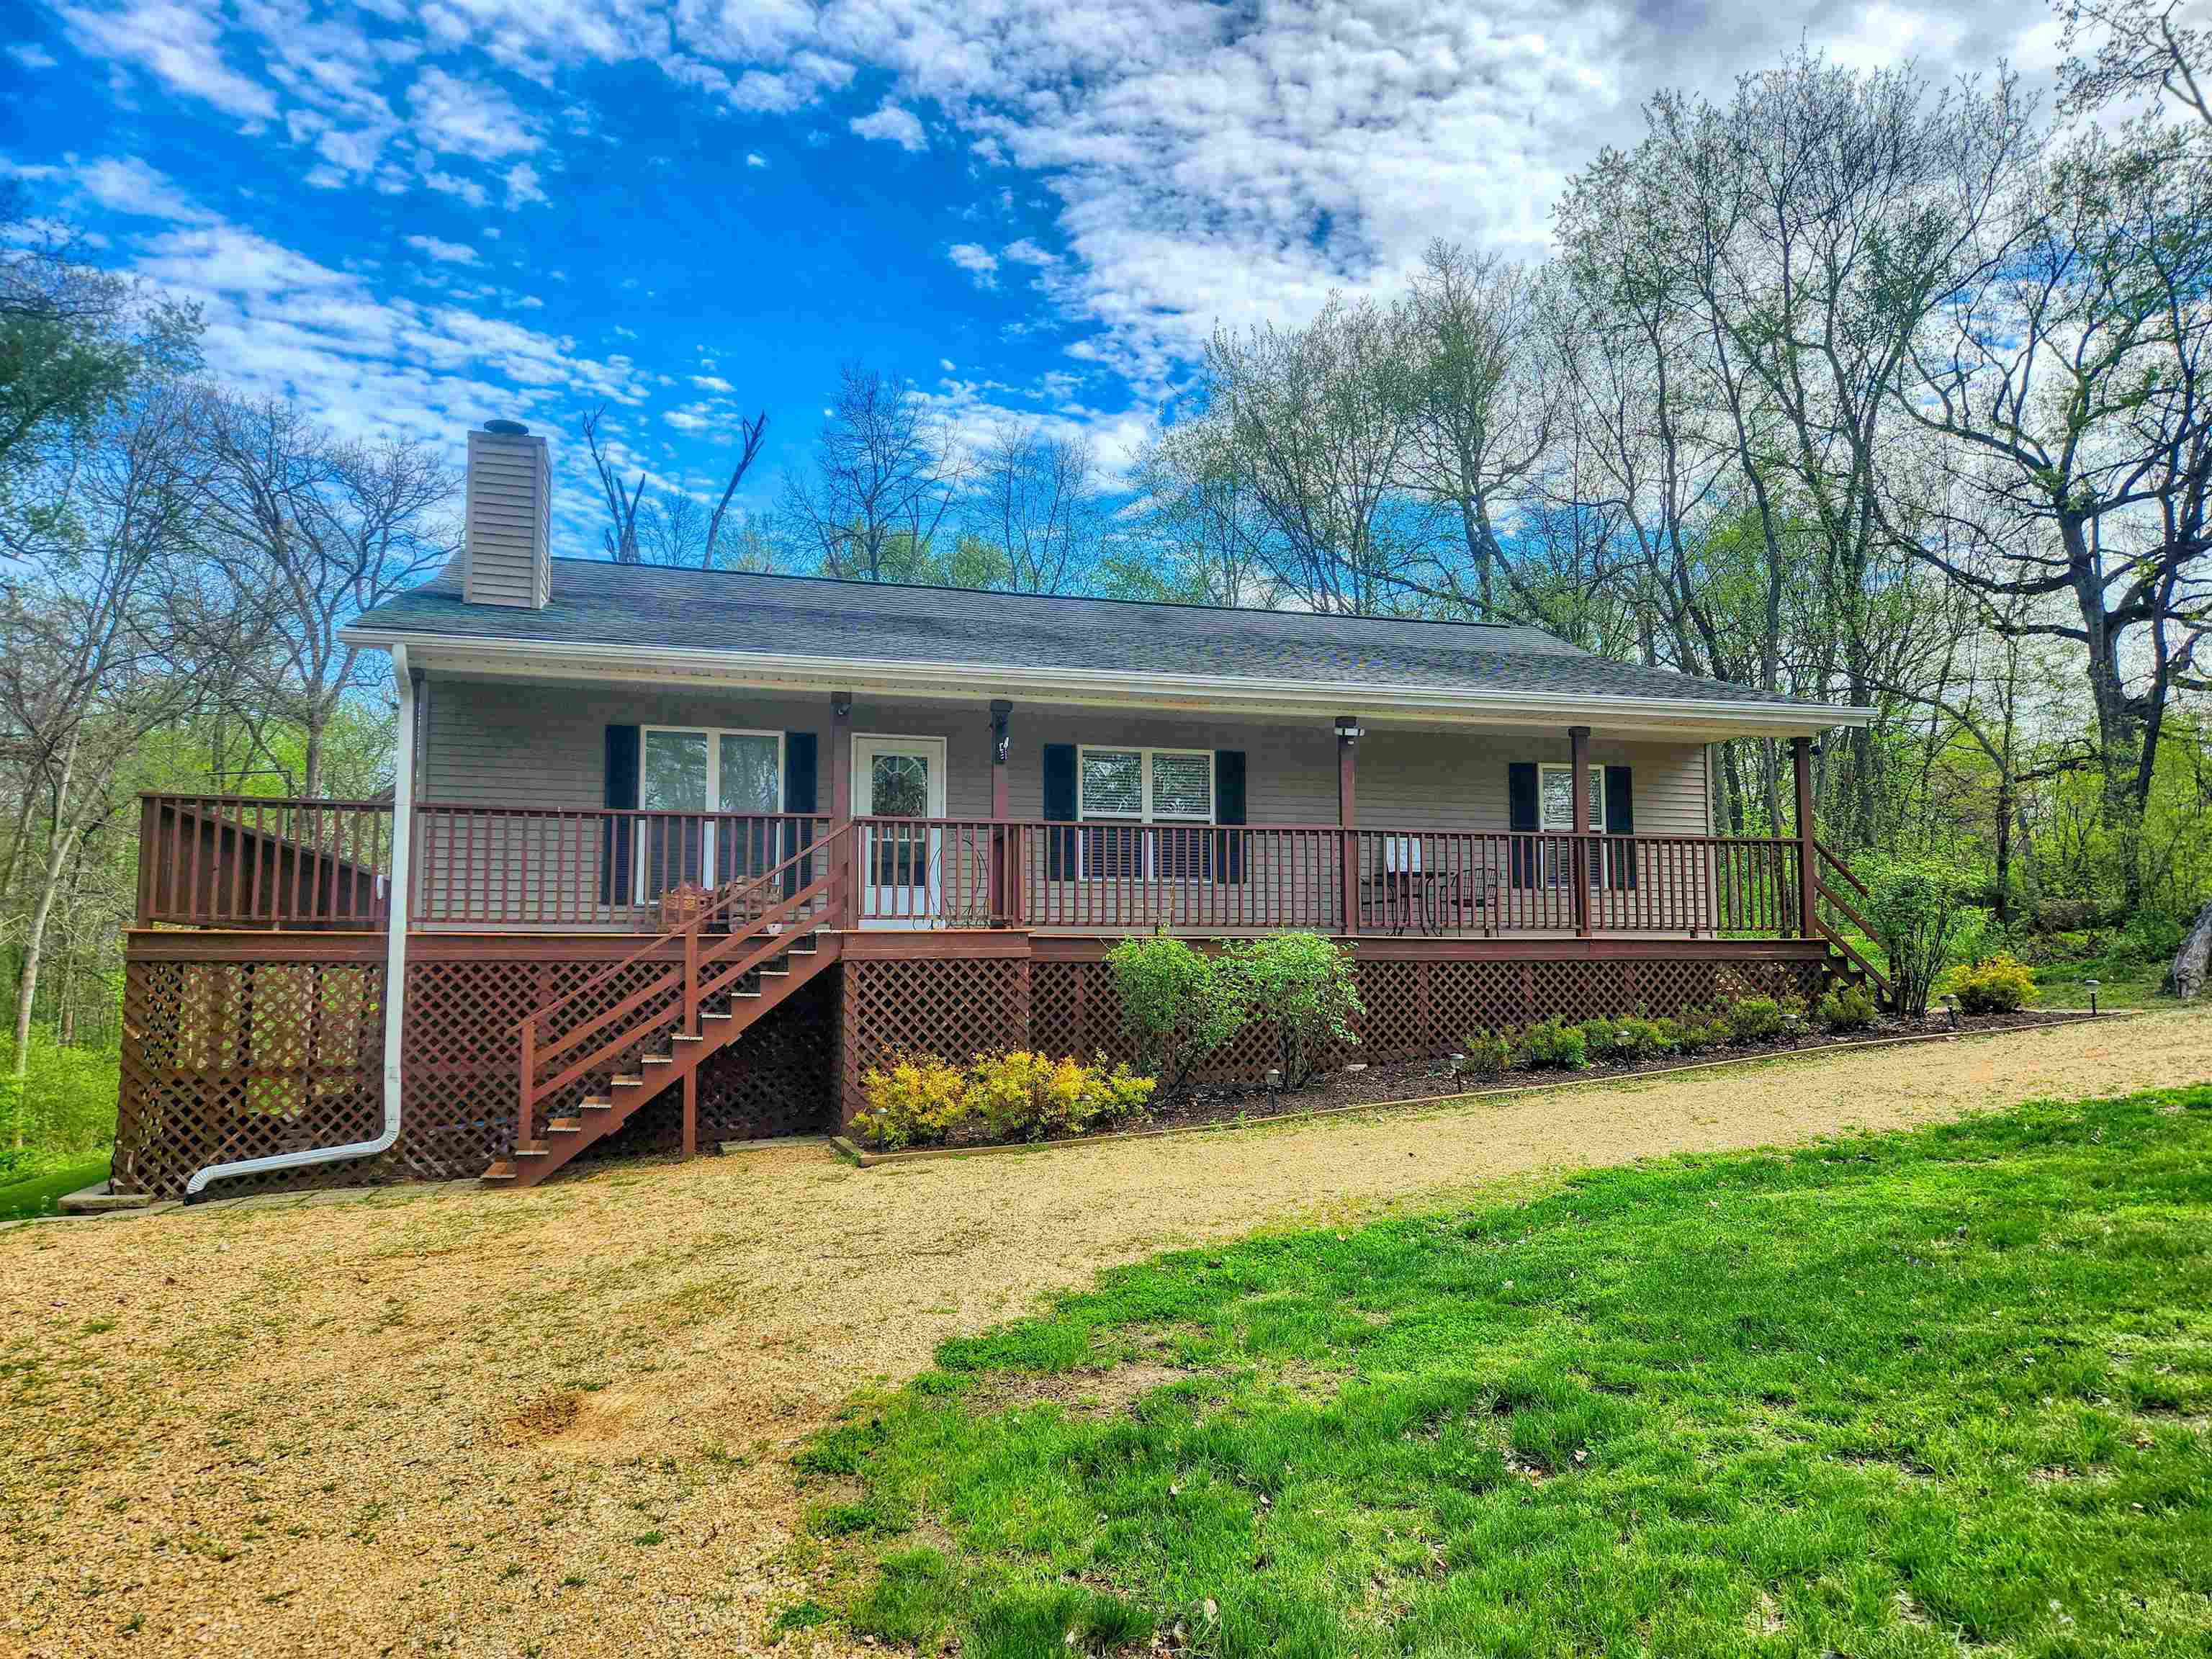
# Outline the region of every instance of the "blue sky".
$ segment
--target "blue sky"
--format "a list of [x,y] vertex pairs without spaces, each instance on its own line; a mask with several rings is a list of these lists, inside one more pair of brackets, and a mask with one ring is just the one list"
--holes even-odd
[[770,411],[771,442],[747,494],[764,507],[781,467],[803,463],[841,358],[907,375],[967,434],[1011,411],[1091,434],[1112,466],[1158,422],[1212,326],[1304,320],[1334,288],[1389,289],[1436,234],[1530,258],[1544,252],[1551,198],[1606,143],[1632,139],[1639,100],[1662,84],[1714,90],[1805,38],[1856,64],[1914,57],[1936,74],[2006,56],[2038,77],[2056,60],[2057,29],[2033,0],[1936,6],[1538,0],[1455,7],[1433,0],[1211,4],[1200,0],[444,0],[335,6],[308,0],[0,0],[0,163],[94,234],[98,257],[204,306],[210,368],[244,389],[294,395],[343,432],[409,432],[453,444],[473,421],[510,413],[554,435],[565,520],[581,526],[591,486],[569,434],[578,412],[605,400],[624,459],[693,489],[717,474],[738,412]]

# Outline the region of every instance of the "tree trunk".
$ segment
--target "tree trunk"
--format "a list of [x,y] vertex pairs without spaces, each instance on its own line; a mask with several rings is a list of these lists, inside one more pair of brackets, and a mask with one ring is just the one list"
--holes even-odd
[[2176,994],[2184,1001],[2194,1000],[2204,987],[2209,959],[2212,959],[2212,903],[2208,903],[2197,915],[2170,969],[2170,979]]
[[64,759],[52,835],[39,895],[26,932],[19,981],[14,1030],[15,1047],[10,1082],[14,1146],[20,1150],[24,1145],[30,1030],[46,933],[67,860],[70,836],[64,830],[76,740],[73,737]]
[[1995,864],[1996,891],[1993,908],[1995,919],[2000,928],[2008,927],[2010,921],[2012,787],[2009,776],[2001,776],[1997,792],[1995,830]]

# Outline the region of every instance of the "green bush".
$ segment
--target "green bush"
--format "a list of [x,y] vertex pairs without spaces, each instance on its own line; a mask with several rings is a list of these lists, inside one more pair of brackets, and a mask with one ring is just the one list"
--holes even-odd
[[1586,1036],[1581,1028],[1553,1017],[1531,1024],[1522,1032],[1515,1049],[1518,1063],[1536,1069],[1583,1069],[1589,1063]]
[[118,1056],[116,1052],[59,1047],[52,1042],[51,1028],[42,1022],[33,1027],[24,1089],[18,1102],[13,1079],[14,1046],[10,1036],[0,1035],[0,1145],[21,1139],[44,1159],[74,1157],[96,1152],[112,1144],[115,1128],[118,1088]]
[[1875,1024],[1876,1012],[1871,994],[1863,988],[1843,983],[1832,988],[1822,995],[1813,1010],[1814,1019],[1825,1029],[1834,1033],[1869,1029]]
[[1951,994],[1956,995],[1960,1010],[1971,1014],[2015,1012],[2033,999],[2034,985],[2032,970],[2008,954],[2001,953],[1984,962],[1954,969],[1948,981]]
[[1732,1033],[1725,1016],[1717,1010],[1695,1007],[1686,1009],[1674,1023],[1676,1052],[1685,1054],[1700,1054],[1726,1046],[1732,1039]]
[[2146,908],[2130,915],[2112,943],[2109,959],[2114,968],[2124,969],[2170,963],[2179,951],[2187,929],[2184,920]]
[[1463,1040],[1462,1050],[1473,1069],[1501,1077],[1513,1062],[1513,1046],[1510,1032],[1504,1030],[1479,1030]]
[[1740,1000],[1728,1006],[1723,1015],[1731,1042],[1743,1044],[1776,1040],[1784,1035],[1788,1024],[1782,1005],[1773,998],[1755,997]]
[[1237,1036],[1249,1018],[1243,992],[1244,977],[1233,961],[1209,957],[1182,939],[1162,934],[1124,939],[1108,956],[1119,994],[1122,1025],[1140,1070],[1157,1077],[1169,1095],[1181,1093],[1195,1071]]
[[1276,1032],[1284,1088],[1294,1091],[1306,1084],[1331,1043],[1356,1044],[1352,1018],[1364,1012],[1358,991],[1352,952],[1322,936],[1310,932],[1288,932],[1232,944],[1223,957],[1239,977],[1239,996],[1252,1018],[1269,1021]]
[[1888,958],[1892,984],[1899,1011],[1914,1018],[1923,1016],[1936,978],[1951,961],[1965,918],[1961,881],[1954,866],[1932,859],[1875,862],[1867,872],[1867,915]]

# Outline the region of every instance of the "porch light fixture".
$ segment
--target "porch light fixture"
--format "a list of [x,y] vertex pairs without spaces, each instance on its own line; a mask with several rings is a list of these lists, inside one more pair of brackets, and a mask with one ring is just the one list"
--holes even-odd
[[2098,1012],[2097,994],[2100,982],[2097,978],[2087,978],[2081,981],[2089,996],[2090,1012],[2094,1018]]
[[1004,766],[1007,763],[1010,744],[1009,726],[1012,705],[1010,700],[999,699],[992,701],[990,708],[994,764]]

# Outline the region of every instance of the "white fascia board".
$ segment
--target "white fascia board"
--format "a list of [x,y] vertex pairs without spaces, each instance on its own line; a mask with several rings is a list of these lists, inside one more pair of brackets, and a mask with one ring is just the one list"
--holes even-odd
[[340,635],[347,643],[378,649],[403,644],[424,671],[495,677],[853,693],[957,702],[998,696],[1059,705],[1134,708],[1261,717],[1351,714],[1368,724],[1435,726],[1577,725],[1666,735],[1790,736],[1871,724],[1872,709],[1732,700],[1640,698],[1520,690],[1484,690],[1146,672],[1141,676],[1091,669],[1005,667],[746,653],[704,653],[642,647],[503,641],[348,629]]

